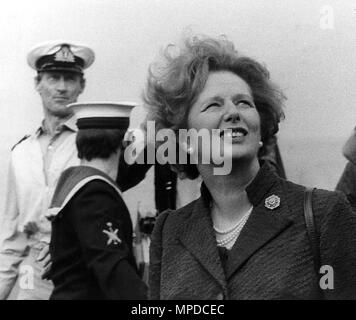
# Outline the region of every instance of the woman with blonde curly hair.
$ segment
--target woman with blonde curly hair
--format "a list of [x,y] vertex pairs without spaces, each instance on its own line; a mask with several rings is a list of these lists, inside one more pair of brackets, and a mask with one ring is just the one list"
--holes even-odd
[[[260,165],[259,156],[278,131],[278,124],[283,115],[283,94],[271,81],[267,69],[255,60],[241,55],[227,38],[187,37],[178,53],[169,46],[164,52],[161,65],[151,65],[145,96],[151,119],[155,121],[157,129],[170,128],[179,136],[179,129],[210,130],[212,148],[216,132],[223,146],[231,150],[225,155],[231,157],[231,171],[224,175],[213,174],[218,166],[214,161],[203,163],[201,158],[205,144],[193,143],[183,146],[190,156],[198,155],[199,163],[175,164],[177,168],[192,178],[201,175],[203,182],[199,199],[178,210],[164,212],[159,216],[154,229],[150,251],[150,299],[293,299],[356,298],[356,215],[352,211],[348,202],[338,193],[315,189],[312,193],[312,210],[315,223],[312,230],[304,215],[305,187],[289,182],[277,176],[268,164]],[[319,268],[327,265],[333,274],[333,283],[319,283]]]

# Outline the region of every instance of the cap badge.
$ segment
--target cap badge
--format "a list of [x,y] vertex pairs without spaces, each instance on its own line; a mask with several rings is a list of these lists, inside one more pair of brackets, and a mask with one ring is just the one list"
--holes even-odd
[[280,197],[276,195],[271,195],[265,199],[265,207],[271,210],[272,210],[280,206]]
[[55,61],[64,62],[75,62],[75,58],[73,53],[71,52],[69,47],[67,46],[62,46],[60,50],[56,53],[54,59]]
[[122,242],[120,238],[117,236],[118,230],[118,229],[113,230],[111,221],[105,224],[108,226],[108,230],[103,229],[103,233],[105,233],[108,237],[107,245],[109,245],[112,243],[116,245]]

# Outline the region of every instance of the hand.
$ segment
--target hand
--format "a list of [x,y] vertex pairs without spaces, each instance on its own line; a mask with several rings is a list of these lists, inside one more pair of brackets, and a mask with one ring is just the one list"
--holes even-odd
[[182,180],[183,180],[189,177],[187,175],[183,170],[179,170],[179,167],[174,165],[170,165],[170,169],[177,174],[178,178]]
[[28,234],[31,235],[37,233],[39,231],[39,227],[38,227],[37,223],[33,222],[31,222],[27,223],[24,227],[24,231]]

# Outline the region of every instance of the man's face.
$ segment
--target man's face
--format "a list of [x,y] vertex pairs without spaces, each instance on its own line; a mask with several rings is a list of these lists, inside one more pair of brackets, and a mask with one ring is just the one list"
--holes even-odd
[[70,111],[66,108],[68,104],[76,102],[78,97],[84,89],[85,85],[85,81],[82,76],[76,73],[70,72],[51,71],[42,72],[35,80],[36,91],[39,93],[42,99],[43,105],[49,114],[59,117],[66,117],[70,115]]

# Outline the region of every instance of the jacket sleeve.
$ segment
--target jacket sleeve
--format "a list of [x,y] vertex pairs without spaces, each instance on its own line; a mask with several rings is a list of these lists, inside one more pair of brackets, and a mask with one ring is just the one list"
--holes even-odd
[[0,300],[7,298],[11,291],[16,281],[18,274],[18,268],[26,253],[28,247],[26,235],[22,232],[18,232],[18,221],[19,215],[16,190],[16,184],[13,167],[11,161],[8,175],[7,190],[5,205],[5,210],[2,214],[0,228]]
[[320,285],[324,285],[324,296],[328,299],[356,299],[356,212],[352,211],[351,207],[343,194],[337,192],[337,196],[332,197],[329,202],[330,207],[325,209],[326,211],[321,221],[320,230],[320,243],[321,267],[327,268],[321,271]]
[[170,210],[161,213],[158,217],[153,230],[151,242],[150,247],[150,253],[149,276],[149,300],[160,300],[160,294],[161,272],[162,250],[162,234],[165,221],[169,214]]
[[[139,164],[135,162],[131,164],[126,163],[125,159],[121,155],[119,163],[118,175],[116,181],[116,182],[120,188],[120,190],[124,192],[140,183],[145,177],[147,172],[153,164]],[[124,152],[121,153],[124,154]]]
[[[141,123],[140,128],[129,130],[127,132],[127,138],[125,138],[126,143],[127,142],[131,141],[122,151],[120,155],[120,159],[119,163],[118,174],[116,181],[121,190],[125,191],[135,186],[142,181],[145,177],[147,172],[153,164],[149,162],[146,156],[147,152],[147,148],[155,148],[153,143],[147,144],[147,132]],[[129,162],[134,161],[130,165],[126,160],[130,159]]]
[[71,221],[78,237],[85,261],[88,267],[96,277],[99,285],[107,298],[125,300],[134,299],[141,300],[146,299],[146,286],[137,273],[134,265],[130,263],[131,255],[130,249],[132,245],[126,242],[131,239],[132,231],[131,220],[126,208],[118,202],[117,197],[110,186],[106,188],[100,187],[88,189],[80,193],[73,204],[71,213]]

